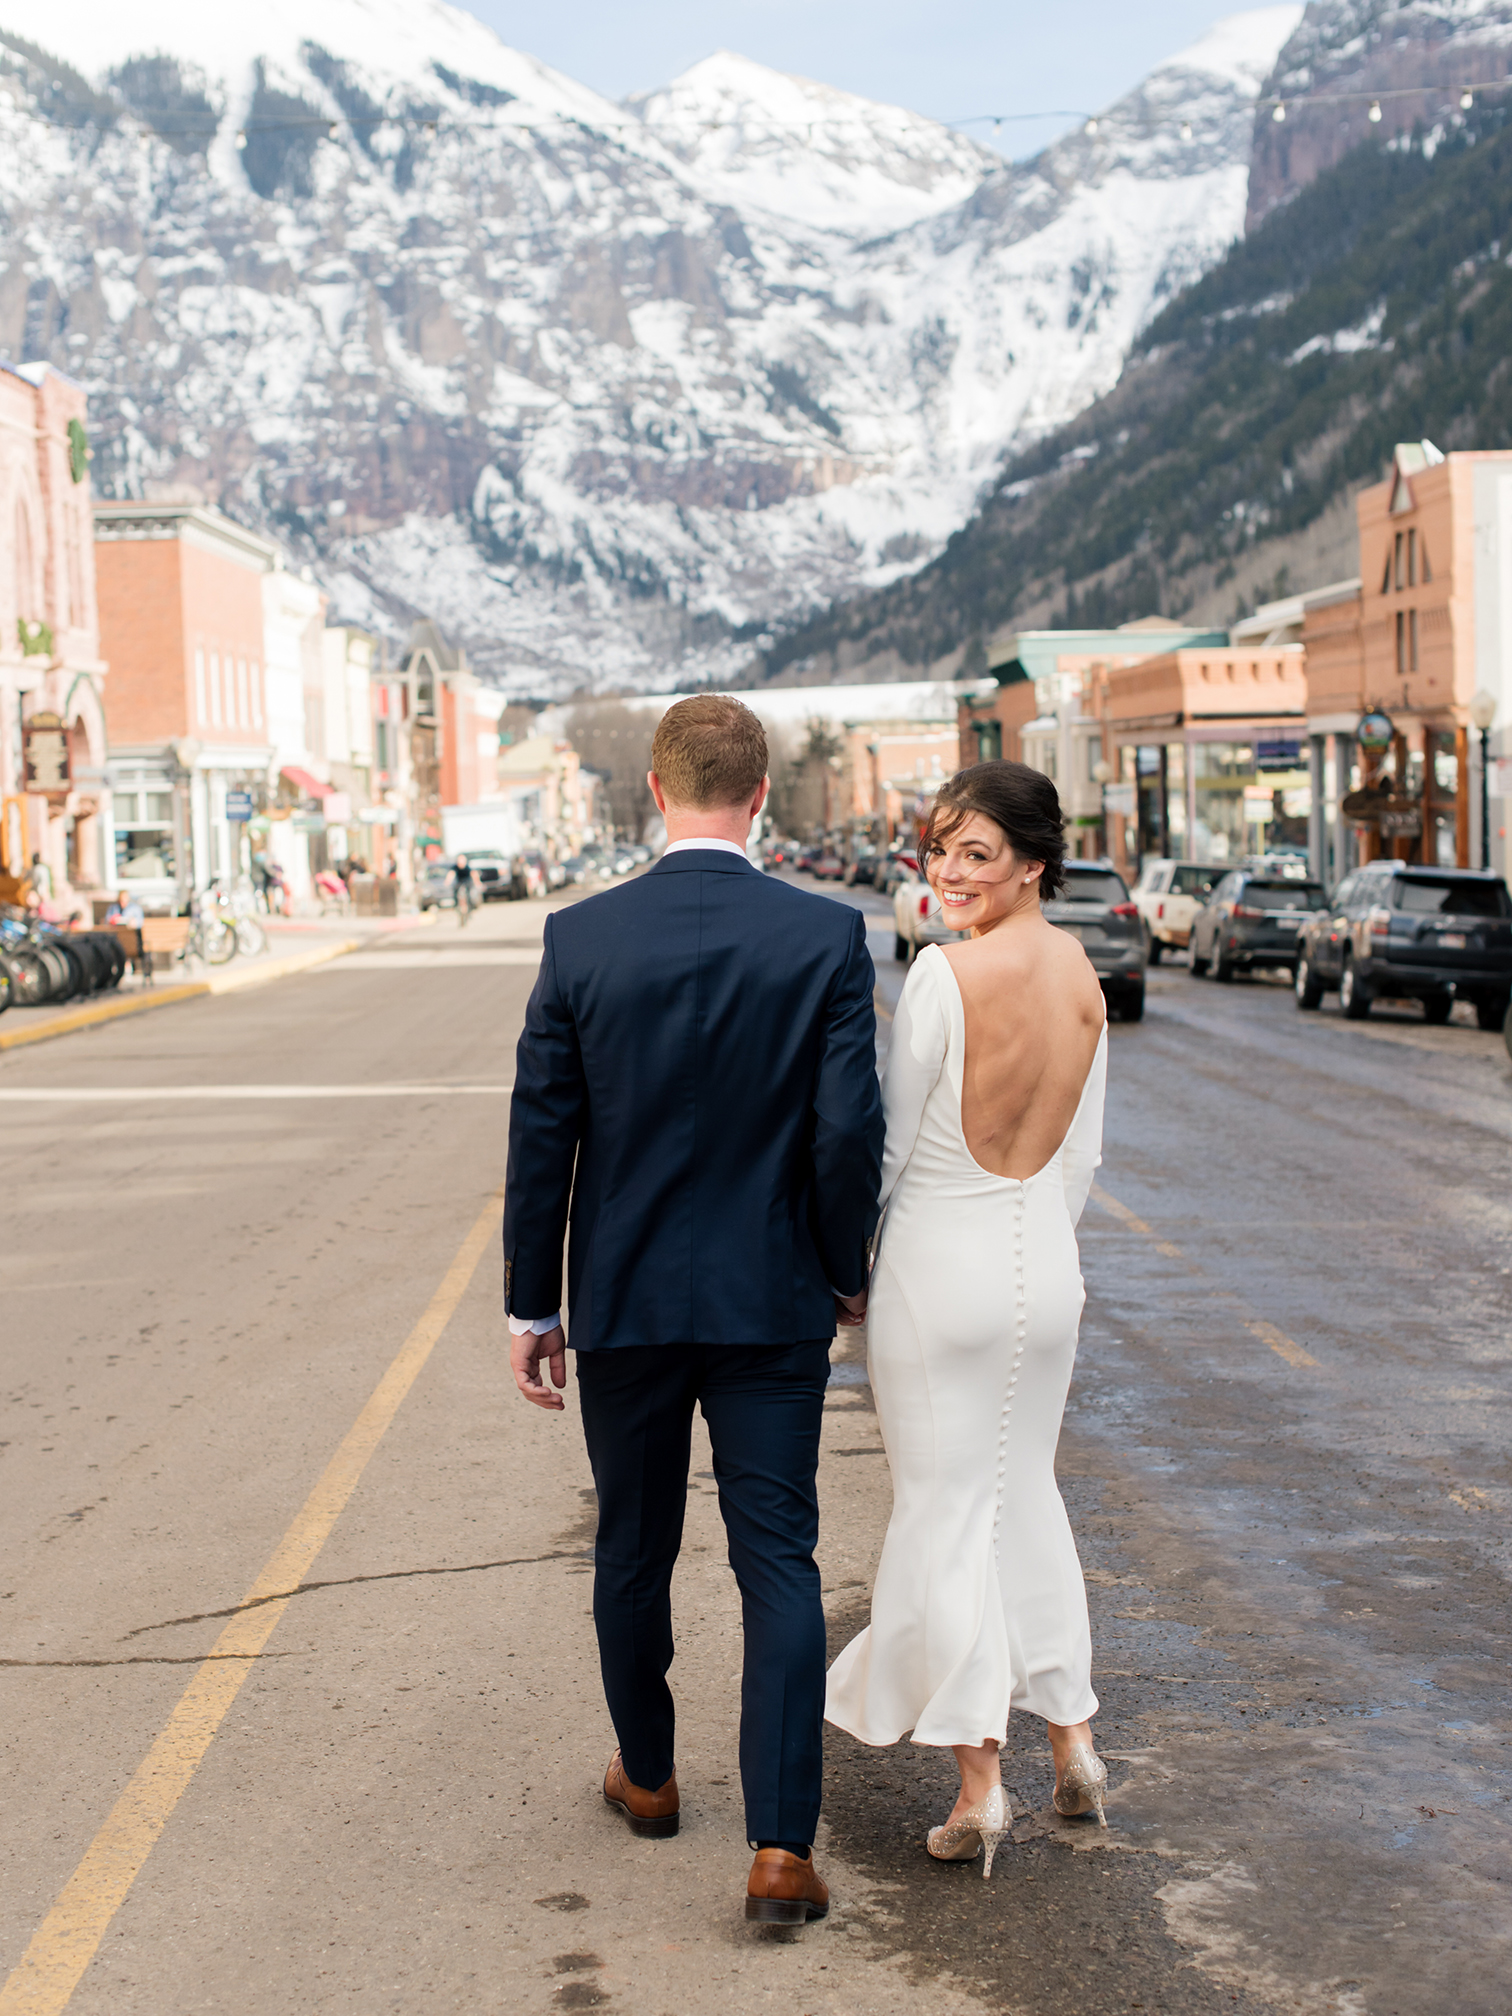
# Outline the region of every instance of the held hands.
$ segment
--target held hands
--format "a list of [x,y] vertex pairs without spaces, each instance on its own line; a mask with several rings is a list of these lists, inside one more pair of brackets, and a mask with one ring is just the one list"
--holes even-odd
[[[531,1403],[548,1411],[564,1411],[564,1404],[559,1392],[566,1385],[565,1340],[563,1328],[559,1324],[550,1331],[539,1334],[528,1332],[510,1336],[510,1363],[519,1392]],[[542,1360],[549,1361],[552,1384],[558,1391],[553,1393],[545,1384],[541,1371]]]
[[861,1327],[865,1323],[868,1298],[868,1290],[864,1289],[852,1296],[834,1295],[837,1323],[841,1327]]

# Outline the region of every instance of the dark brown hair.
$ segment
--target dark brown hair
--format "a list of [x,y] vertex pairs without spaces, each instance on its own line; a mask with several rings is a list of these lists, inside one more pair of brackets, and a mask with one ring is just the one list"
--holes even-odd
[[669,706],[656,729],[652,751],[652,766],[670,803],[702,809],[735,805],[751,799],[768,770],[768,747],[762,723],[752,711],[731,696],[710,694],[688,697]]
[[1059,895],[1064,886],[1065,839],[1059,796],[1051,779],[1026,764],[1004,760],[989,760],[964,768],[949,779],[936,796],[920,845],[920,866],[974,813],[986,817],[1002,831],[1018,860],[1044,863],[1039,892],[1043,900]]

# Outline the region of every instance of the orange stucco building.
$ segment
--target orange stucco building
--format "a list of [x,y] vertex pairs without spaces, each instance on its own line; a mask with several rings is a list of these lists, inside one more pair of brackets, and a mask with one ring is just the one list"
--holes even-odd
[[232,877],[241,869],[246,821],[232,816],[247,796],[264,797],[275,749],[269,728],[263,581],[279,558],[275,545],[211,510],[184,504],[102,503],[94,511],[101,635],[119,670],[106,700],[114,794],[114,883],[134,888],[147,904],[168,905],[215,877]]

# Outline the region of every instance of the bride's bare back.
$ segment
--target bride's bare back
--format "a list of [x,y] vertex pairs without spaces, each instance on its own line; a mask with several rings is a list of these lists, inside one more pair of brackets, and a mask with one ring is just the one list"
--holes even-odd
[[1062,1144],[1075,1116],[1106,1018],[1101,986],[1079,942],[1035,915],[950,946],[945,951],[962,998],[966,1028],[961,1123],[969,1152],[982,1167],[1002,1177],[1025,1181],[1044,1168]]

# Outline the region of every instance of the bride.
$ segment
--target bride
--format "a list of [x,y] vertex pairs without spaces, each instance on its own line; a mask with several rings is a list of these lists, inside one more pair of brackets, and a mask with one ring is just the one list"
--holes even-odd
[[1064,845],[1059,799],[1051,781],[1021,763],[987,761],[961,771],[941,789],[920,849],[927,876],[962,943],[925,948],[908,978],[894,1022],[884,1087],[887,1128],[882,1221],[867,1313],[870,1376],[893,1478],[894,1506],[874,1586],[870,1626],[842,1651],[829,1673],[826,1718],[871,1746],[888,1746],[910,1732],[915,1743],[953,1748],[962,1791],[945,1825],[930,1830],[928,1852],[941,1860],[970,1860],[985,1849],[983,1876],[1012,1820],[998,1765],[1010,1706],[1045,1718],[1056,1769],[1055,1809],[1066,1816],[1102,1811],[1107,1770],[1091,1746],[1090,1632],[1081,1568],[1052,1467],[1084,1300],[1075,1231],[1100,1155],[1107,1024],[1100,984],[1077,939],[1045,922],[1040,903],[1062,886]]

